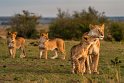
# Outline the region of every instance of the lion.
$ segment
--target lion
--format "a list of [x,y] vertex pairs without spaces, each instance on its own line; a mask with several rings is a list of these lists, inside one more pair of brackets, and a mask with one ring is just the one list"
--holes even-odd
[[41,58],[44,51],[45,55],[45,59],[47,59],[47,51],[49,51],[50,50],[55,52],[55,54],[52,58],[51,56],[51,59],[54,59],[58,57],[58,51],[59,51],[63,54],[63,58],[62,58],[64,61],[66,53],[65,52],[65,45],[64,40],[59,38],[51,39],[48,38],[48,33],[41,33],[40,36],[39,43],[40,57]]
[[104,26],[105,28],[104,24],[100,25],[94,25],[90,24],[89,26],[90,30],[88,33],[88,35],[93,36],[99,37],[100,40],[103,40],[104,36]]
[[16,38],[17,34],[17,32],[8,32],[7,37],[7,44],[10,56],[13,58],[15,58],[16,53],[16,49],[21,49],[20,59],[21,58],[22,58],[26,57],[25,48],[25,39],[22,37],[20,37]]
[[97,41],[93,41],[95,42],[90,46],[88,54],[92,56],[89,56],[89,60],[90,59],[92,74],[93,73],[99,74],[98,69],[99,58],[100,44],[100,40],[103,40],[104,36],[104,26],[105,28],[104,24],[100,25],[91,25],[90,23],[89,28],[90,26],[90,31],[86,34],[94,37],[99,37],[95,40]]
[[96,42],[96,37],[93,37],[88,35],[84,35],[82,38],[82,40],[79,44],[75,45],[71,48],[71,59],[72,69],[72,73],[79,73],[83,74],[85,71],[85,62],[87,62],[87,68],[90,74],[91,72],[89,62],[88,56],[88,52],[90,47],[94,42],[95,40]]

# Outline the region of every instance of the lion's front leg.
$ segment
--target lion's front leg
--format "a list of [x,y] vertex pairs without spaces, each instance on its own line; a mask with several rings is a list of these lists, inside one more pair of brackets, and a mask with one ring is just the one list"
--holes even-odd
[[40,50],[39,56],[40,54],[40,59],[41,59],[43,54],[43,50]]
[[86,58],[85,57],[81,57],[83,58],[80,58],[80,73],[84,74],[85,70],[86,70],[85,65]]
[[47,56],[47,50],[44,50],[45,59],[49,58]]
[[9,49],[9,54],[12,58],[13,55],[13,53],[12,49]]
[[74,70],[76,74],[79,74],[80,72],[80,63],[78,59],[76,58],[73,59],[75,66]]
[[12,58],[15,58],[16,52],[16,48],[13,48],[12,51]]
[[91,74],[90,61],[90,59],[91,61],[90,56],[88,56],[85,62],[86,71],[84,72]]
[[95,55],[91,58],[93,59],[92,68],[93,73],[99,74],[98,69],[99,57],[99,53]]

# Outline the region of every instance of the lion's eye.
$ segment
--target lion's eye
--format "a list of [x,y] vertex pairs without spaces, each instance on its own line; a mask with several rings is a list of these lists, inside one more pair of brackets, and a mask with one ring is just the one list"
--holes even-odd
[[14,43],[14,41],[11,42]]
[[99,32],[100,34],[100,30],[96,30]]

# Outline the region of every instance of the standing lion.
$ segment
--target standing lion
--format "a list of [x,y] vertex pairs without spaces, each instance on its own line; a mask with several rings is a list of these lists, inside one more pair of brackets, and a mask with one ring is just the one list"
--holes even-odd
[[8,32],[7,37],[7,44],[10,56],[13,58],[15,58],[16,53],[16,49],[21,49],[20,59],[21,58],[22,58],[26,57],[25,48],[25,39],[21,37],[16,38],[17,34],[17,32]]
[[65,54],[66,56],[65,51],[65,45],[64,40],[59,38],[51,39],[48,38],[48,33],[41,33],[40,36],[39,43],[40,57],[41,58],[44,51],[45,55],[45,59],[47,59],[47,52],[50,50],[55,52],[55,54],[52,58],[51,56],[51,59],[54,59],[58,57],[58,51],[62,53],[63,55],[62,59],[64,60],[65,58]]

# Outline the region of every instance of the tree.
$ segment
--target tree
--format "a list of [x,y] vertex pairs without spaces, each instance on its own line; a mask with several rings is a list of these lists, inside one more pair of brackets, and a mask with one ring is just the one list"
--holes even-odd
[[73,18],[75,18],[81,20],[83,20],[81,21],[85,24],[91,24],[89,23],[95,24],[104,23],[108,21],[106,15],[105,17],[105,12],[99,13],[101,12],[99,12],[92,7],[89,7],[88,10],[83,10],[80,12],[75,11],[73,15],[72,14]]
[[21,14],[16,14],[12,17],[11,22],[12,31],[17,31],[19,36],[24,36],[22,37],[30,38],[36,36],[36,29],[35,28],[38,23],[38,18],[39,20],[40,16],[37,16],[33,13],[31,13],[27,11],[23,10],[23,13]]

